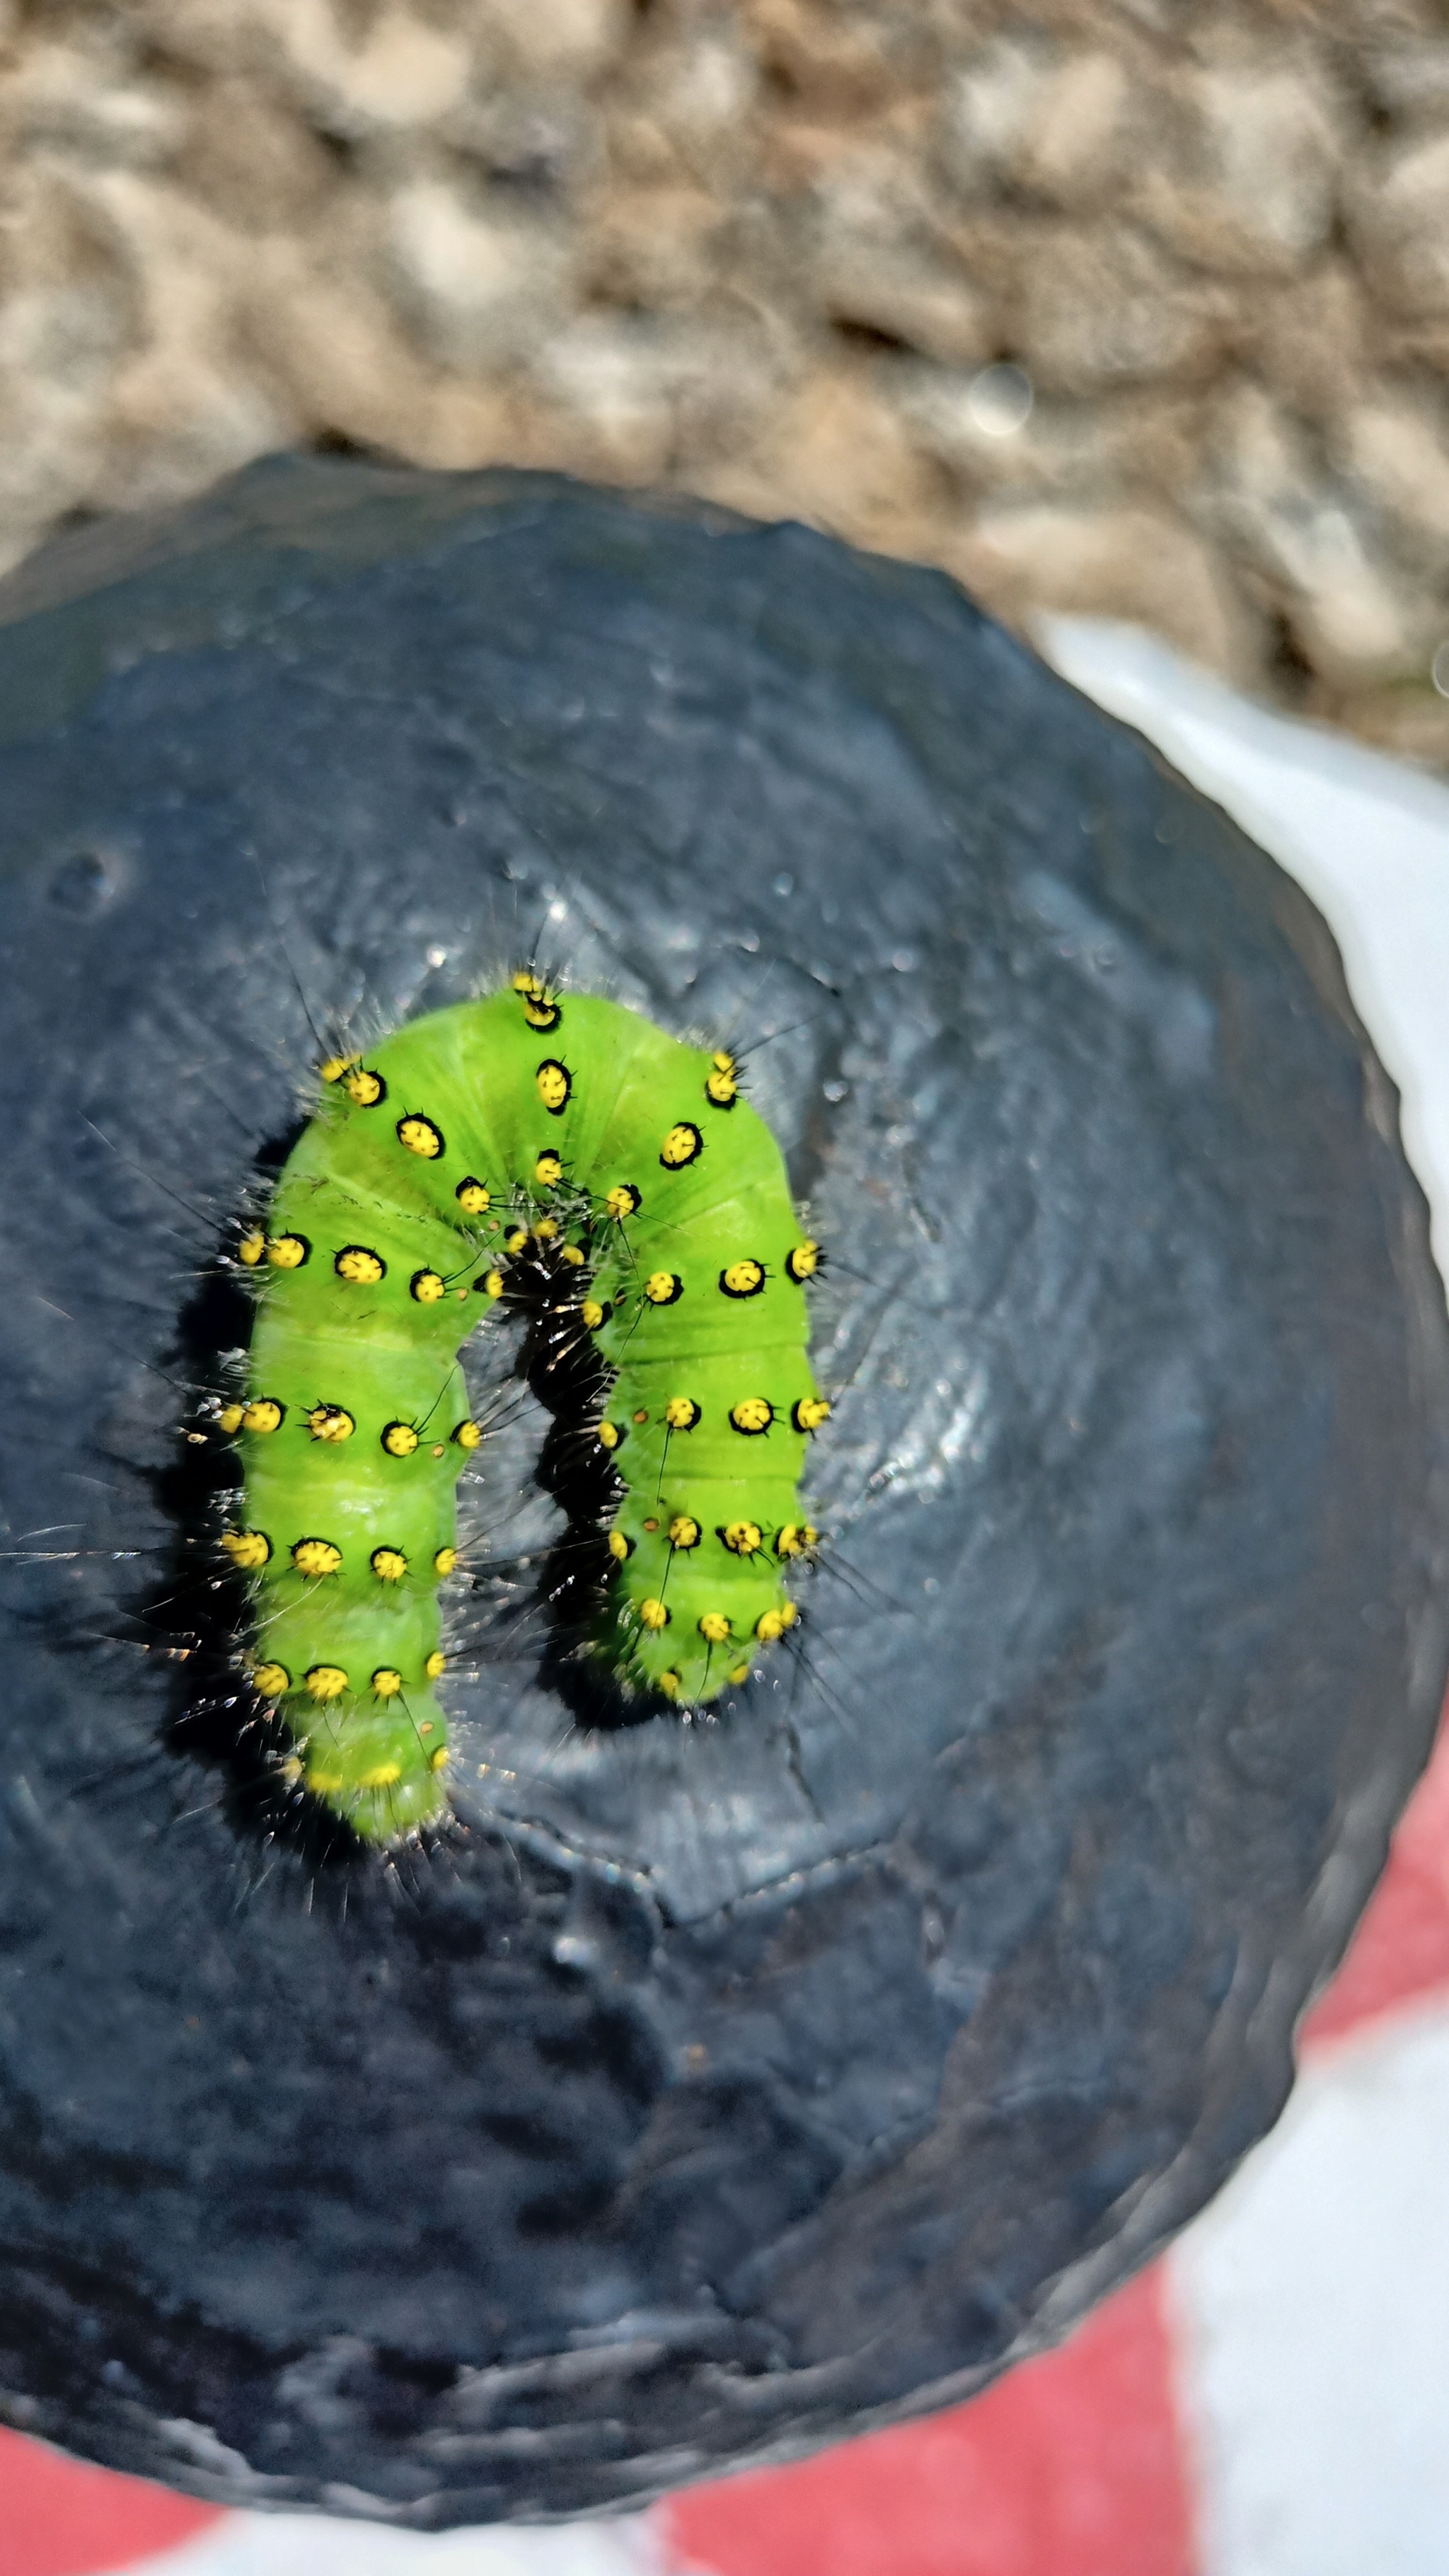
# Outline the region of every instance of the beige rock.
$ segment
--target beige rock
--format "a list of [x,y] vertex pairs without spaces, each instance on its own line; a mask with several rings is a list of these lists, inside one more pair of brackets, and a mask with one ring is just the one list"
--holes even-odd
[[1085,232],[1074,227],[1035,234],[1024,253],[1019,345],[1022,361],[1043,389],[1068,394],[1090,394],[1132,382],[1205,380],[1216,369],[1238,326],[1234,299],[1223,285],[1183,274],[1157,246],[1133,226],[1111,222]]
[[523,0],[484,0],[477,19],[507,74],[532,80],[586,83],[617,58],[627,41],[634,17],[628,0]]
[[1267,285],[1247,299],[1242,318],[1241,354],[1291,407],[1313,419],[1335,415],[1366,379],[1369,371],[1368,322],[1363,291],[1356,276],[1342,257],[1330,256],[1290,283]]
[[385,278],[401,314],[436,361],[465,372],[512,366],[535,348],[542,336],[562,325],[569,307],[579,245],[551,220],[467,203],[461,191],[439,178],[423,177],[397,190],[387,211]]
[[751,448],[690,472],[691,485],[711,497],[766,518],[794,517],[884,551],[931,556],[941,525],[938,490],[874,368],[865,365],[818,366],[782,403]]
[[1337,106],[1327,82],[1308,59],[1284,61],[1282,45],[1262,54],[1184,72],[1163,94],[1161,116],[1143,127],[1149,156],[1136,190],[1137,207],[1162,240],[1184,258],[1209,270],[1259,275],[1292,274],[1328,239],[1334,216],[1336,176],[1341,144]]
[[1018,185],[1065,212],[1095,207],[1126,184],[1125,158],[1131,102],[1129,78],[1119,58],[1103,50],[1072,53],[1041,80],[1032,98],[1012,167]]
[[473,70],[473,52],[464,34],[429,22],[396,5],[375,14],[359,42],[349,42],[351,31],[333,0],[248,0],[257,29],[270,34],[291,86],[312,112],[333,132],[352,136],[430,125],[463,101]]
[[949,78],[941,101],[936,134],[936,156],[947,179],[965,197],[992,192],[1009,183],[1028,154],[1033,134],[1053,121],[1045,105],[1057,64],[1054,50],[1040,34],[996,38]]
[[224,223],[252,233],[315,228],[339,183],[336,168],[325,147],[256,80],[226,76],[208,86],[191,111],[184,147],[176,161],[176,178]]
[[1000,497],[980,512],[956,552],[953,568],[997,613],[1022,626],[1038,611],[1096,616],[1143,624],[1162,634],[1195,660],[1240,682],[1256,677],[1259,653],[1253,619],[1227,568],[1199,536],[1167,512],[1143,508],[1095,509],[1017,502]]
[[1438,132],[1425,140],[1417,139],[1387,155],[1377,171],[1358,183],[1349,201],[1350,237],[1379,293],[1405,314],[1438,316],[1449,313],[1449,133]]
[[1403,122],[1431,121],[1449,116],[1449,40],[1439,37],[1407,35],[1370,48],[1362,60],[1362,71],[1371,99],[1379,110]]
[[1141,499],[1149,489],[1169,493],[1186,483],[1194,463],[1194,403],[1181,395],[1131,392],[1090,403],[1035,401],[1019,426],[1003,426],[979,397],[981,372],[919,368],[903,372],[899,393],[900,407],[922,450],[938,462],[964,491],[981,494],[1007,487],[1024,496],[1095,501]]
[[25,51],[15,72],[0,81],[0,121],[14,155],[37,151],[77,158],[90,168],[114,165],[145,168],[164,164],[174,156],[187,129],[186,103],[174,88],[136,77],[124,46],[99,40],[87,45],[59,41],[41,43]]
[[1335,459],[1368,499],[1387,515],[1413,549],[1427,548],[1436,560],[1449,560],[1449,428],[1442,403],[1411,395],[1395,399],[1386,393],[1362,402],[1343,414],[1334,444]]

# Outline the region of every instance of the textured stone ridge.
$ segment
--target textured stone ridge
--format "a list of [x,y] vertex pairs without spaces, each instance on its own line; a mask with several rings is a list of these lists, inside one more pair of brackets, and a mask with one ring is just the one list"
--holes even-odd
[[[322,460],[256,468],[159,531],[113,522],[45,549],[0,596],[0,947],[8,1004],[0,1086],[0,1513],[0,2385],[11,2421],[213,2496],[375,2510],[418,2525],[591,2510],[961,2395],[1073,2319],[1197,2208],[1282,2104],[1296,2016],[1361,1906],[1440,1708],[1449,1617],[1449,1327],[1394,1109],[1317,914],[1241,833],[930,572],[854,555],[826,539],[514,476],[430,477]],[[189,1668],[168,1659],[196,1572],[165,1511],[195,1338],[216,1314],[215,1246],[262,1149],[289,1129],[318,1026],[351,1012],[372,1028],[472,992],[539,934],[556,969],[681,1031],[729,1030],[835,1267],[816,1297],[813,1361],[838,1404],[805,1486],[828,1545],[805,1599],[805,1659],[718,1724],[575,1731],[526,1615],[554,1522],[523,1421],[478,1449],[470,1504],[489,1541],[446,1684],[463,1832],[406,1880],[263,1843],[240,1789],[233,1719],[198,1720]]]
[[1449,32],[1437,0],[1248,0],[1234,7],[1097,0],[455,0],[0,0],[0,551],[12,560],[62,514],[178,498],[254,455],[298,441],[349,441],[431,465],[538,464],[626,484],[669,483],[769,517],[792,513],[871,547],[944,565],[1011,619],[1054,608],[1142,619],[1214,669],[1416,756],[1449,763],[1449,704],[1430,676],[1449,631]]

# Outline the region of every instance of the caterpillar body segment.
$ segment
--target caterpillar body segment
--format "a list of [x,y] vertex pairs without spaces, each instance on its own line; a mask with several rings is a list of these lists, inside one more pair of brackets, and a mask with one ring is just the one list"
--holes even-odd
[[318,1112],[282,1170],[259,1258],[245,1257],[259,1291],[244,1406],[229,1408],[244,1463],[241,1511],[222,1543],[255,1587],[252,1675],[294,1736],[305,1780],[368,1841],[387,1843],[442,1815],[446,1804],[447,1726],[435,1685],[442,1667],[439,1584],[454,1562],[457,1476],[478,1439],[456,1353],[526,1259],[566,1284],[603,1393],[575,1433],[597,1446],[612,1507],[609,1564],[587,1648],[622,1686],[688,1707],[715,1700],[795,1618],[774,1536],[802,1522],[798,1488],[809,1435],[826,1413],[809,1368],[800,1234],[778,1145],[736,1087],[730,1058],[682,1044],[630,1010],[594,997],[554,994],[526,975],[509,990],[420,1018],[357,1059],[329,1062]]

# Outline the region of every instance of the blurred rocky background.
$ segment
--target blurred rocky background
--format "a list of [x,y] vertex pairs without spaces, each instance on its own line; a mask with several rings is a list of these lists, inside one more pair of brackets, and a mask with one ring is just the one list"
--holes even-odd
[[795,514],[868,546],[942,564],[1014,623],[1046,608],[1134,618],[1240,684],[1427,762],[1449,767],[1449,11],[1439,0],[921,0],[64,0],[0,0],[0,562],[12,562],[67,517],[176,500],[261,452],[296,443],[363,447],[434,465],[533,463],[619,483],[673,484],[765,516]]

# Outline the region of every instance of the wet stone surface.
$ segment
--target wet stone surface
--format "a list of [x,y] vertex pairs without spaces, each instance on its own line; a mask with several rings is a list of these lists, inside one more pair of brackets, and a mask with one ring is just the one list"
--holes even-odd
[[[594,2510],[959,2395],[1071,2320],[1196,2209],[1281,2106],[1296,2012],[1343,1944],[1428,1742],[1445,1680],[1447,1329],[1391,1090],[1348,1006],[1332,942],[1307,901],[1215,810],[934,576],[777,531],[507,474],[452,479],[319,462],[261,467],[174,521],[73,535],[0,594],[0,924],[7,969],[0,1314],[6,1684],[0,1730],[0,2385],[8,2418],[106,2460],[231,2500],[378,2511],[419,2525]],[[687,1030],[761,1041],[749,1078],[838,1265],[814,1301],[817,1373],[838,1400],[809,1494],[831,1544],[805,1598],[804,1647],[703,1724],[581,1734],[541,1678],[519,1557],[549,1539],[526,1420],[480,1455],[469,1511],[504,1531],[463,1620],[451,1689],[460,1826],[425,1859],[321,1868],[255,1834],[230,1774],[175,1725],[186,1672],[158,1651],[179,1324],[265,1147],[295,1120],[319,1021],[372,1029],[469,992],[535,943],[552,968]]]

